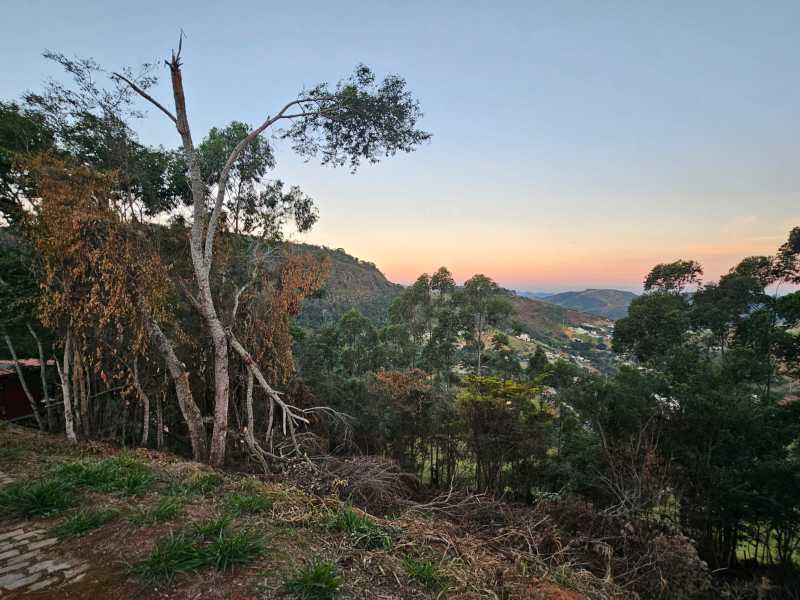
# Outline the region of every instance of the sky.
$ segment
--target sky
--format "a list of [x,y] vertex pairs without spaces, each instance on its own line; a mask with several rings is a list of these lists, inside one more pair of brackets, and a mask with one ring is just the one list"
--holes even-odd
[[[110,70],[165,58],[184,30],[184,73],[190,121],[196,138],[235,119],[255,124],[306,88],[322,81],[336,82],[364,62],[379,74],[403,75],[425,114],[420,125],[434,136],[415,152],[361,168],[356,174],[299,160],[288,146],[278,141],[275,177],[300,186],[317,201],[321,219],[313,231],[294,239],[340,249],[375,263],[393,281],[406,283],[445,264],[459,281],[483,272],[508,288],[539,291],[608,287],[636,290],[653,264],[683,258],[700,260],[711,280],[748,255],[773,253],[800,219],[800,1],[782,1],[522,1],[302,1],[152,2],[0,0],[0,12],[6,24],[1,41],[0,99],[14,99],[60,73],[40,56],[44,49],[95,59]],[[180,142],[170,121],[153,110],[134,124],[142,142],[174,147]],[[154,94],[168,103],[167,71]]]

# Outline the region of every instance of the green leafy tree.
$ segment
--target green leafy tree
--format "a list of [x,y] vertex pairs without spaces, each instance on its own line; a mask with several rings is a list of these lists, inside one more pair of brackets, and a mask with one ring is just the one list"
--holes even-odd
[[472,319],[470,341],[474,347],[476,359],[476,372],[479,376],[482,371],[482,360],[485,347],[485,337],[490,325],[510,315],[512,311],[511,303],[500,291],[496,283],[486,275],[478,274],[466,281],[461,293],[463,310]]

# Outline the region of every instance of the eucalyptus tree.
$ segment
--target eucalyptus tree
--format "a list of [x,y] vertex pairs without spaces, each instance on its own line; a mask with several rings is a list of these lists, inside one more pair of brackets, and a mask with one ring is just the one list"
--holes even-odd
[[499,320],[511,314],[512,310],[510,302],[500,291],[496,283],[485,275],[477,274],[465,282],[461,295],[463,299],[463,310],[471,317],[472,325],[471,340],[475,347],[476,359],[476,374],[481,375],[483,353],[485,349],[484,339],[490,326]]
[[248,351],[234,335],[232,327],[224,324],[215,301],[211,277],[217,234],[221,225],[235,165],[263,134],[281,125],[287,125],[278,135],[290,142],[294,150],[305,158],[320,157],[323,165],[348,166],[354,172],[363,161],[375,163],[383,157],[410,151],[431,136],[416,126],[421,114],[418,103],[407,90],[405,80],[392,74],[378,84],[372,71],[364,65],[359,65],[351,76],[332,87],[324,83],[302,91],[266,117],[262,123],[246,133],[242,131],[226,158],[210,190],[203,177],[202,166],[191,130],[183,81],[181,46],[167,60],[171,78],[174,113],[150,94],[152,79],[139,79],[129,71],[112,74],[121,87],[134,91],[164,114],[175,126],[180,138],[188,174],[192,212],[190,251],[195,281],[193,303],[205,322],[214,348],[214,429],[211,440],[210,463],[219,465],[224,459],[228,426],[228,407],[230,391],[229,348],[233,349],[270,399],[284,411],[284,421],[292,432],[296,424],[306,420],[301,414],[283,401],[268,382]]

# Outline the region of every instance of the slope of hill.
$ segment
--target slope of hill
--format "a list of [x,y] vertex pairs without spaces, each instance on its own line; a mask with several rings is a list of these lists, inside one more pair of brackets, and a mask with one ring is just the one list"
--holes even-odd
[[637,295],[631,292],[611,289],[588,289],[581,291],[572,291],[546,296],[542,300],[559,306],[615,320],[627,315],[628,306]]
[[392,301],[403,289],[401,285],[390,282],[373,263],[361,260],[348,254],[342,249],[333,249],[305,244],[297,244],[296,249],[316,255],[329,257],[332,263],[330,276],[320,293],[304,302],[299,321],[302,326],[317,327],[338,320],[344,313],[353,308],[357,309],[364,315],[377,322],[384,322],[388,316],[388,309]]
[[542,341],[555,346],[562,346],[569,341],[568,330],[588,324],[600,327],[606,327],[611,324],[604,318],[563,307],[545,301],[513,295],[510,299],[513,307],[513,320],[515,325],[534,339]]
[[[448,597],[468,600],[488,597],[484,590],[499,590],[491,596],[511,599],[574,600],[587,597],[631,599],[638,597],[602,576],[572,568],[575,556],[561,550],[551,559],[540,552],[551,539],[526,529],[519,508],[476,496],[478,505],[452,503],[455,512],[428,509],[416,503],[395,471],[384,471],[381,497],[392,504],[392,519],[383,518],[379,505],[364,505],[345,494],[354,481],[368,481],[356,471],[344,481],[319,468],[295,464],[288,472],[258,477],[208,468],[167,453],[140,448],[128,452],[100,442],[69,443],[65,438],[6,425],[0,427],[0,541],[0,595],[4,598],[101,598],[243,600],[331,598],[381,598],[389,600],[419,600]],[[548,522],[547,535],[561,535],[550,517],[536,516]],[[492,515],[489,521],[474,524],[472,515]],[[341,465],[372,465],[376,460],[362,459]]]

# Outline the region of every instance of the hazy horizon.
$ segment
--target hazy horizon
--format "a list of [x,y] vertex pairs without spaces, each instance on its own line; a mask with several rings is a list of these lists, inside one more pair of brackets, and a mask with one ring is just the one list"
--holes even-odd
[[[786,1],[762,6],[746,2],[670,3],[661,7],[629,3],[508,3],[487,5],[457,2],[340,4],[237,2],[211,6],[147,1],[119,6],[91,1],[52,4],[34,1],[4,5],[7,29],[0,46],[6,59],[0,94],[6,101],[38,88],[48,76],[64,76],[40,56],[44,49],[96,59],[110,70],[164,58],[176,43],[181,28],[187,33],[183,51],[190,118],[198,140],[212,127],[237,119],[256,124],[304,87],[345,77],[358,62],[370,64],[379,76],[394,72],[406,78],[425,115],[420,125],[434,136],[413,154],[389,158],[354,175],[297,159],[286,144],[276,143],[277,177],[298,185],[317,200],[321,219],[316,229],[296,240],[339,248],[378,265],[390,280],[405,283],[446,264],[459,281],[483,272],[510,289],[560,291],[598,286],[637,291],[651,265],[684,257],[699,260],[712,280],[747,255],[773,253],[799,221],[800,73],[796,67],[800,4]],[[170,122],[152,110],[135,125],[143,142],[176,147],[179,140]],[[163,67],[155,96],[169,102]]]

